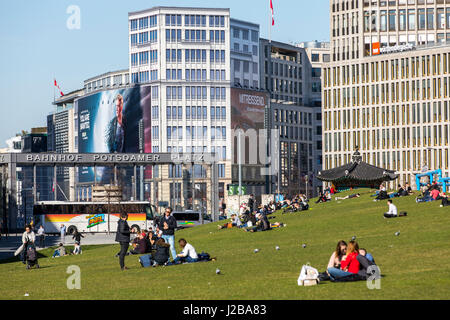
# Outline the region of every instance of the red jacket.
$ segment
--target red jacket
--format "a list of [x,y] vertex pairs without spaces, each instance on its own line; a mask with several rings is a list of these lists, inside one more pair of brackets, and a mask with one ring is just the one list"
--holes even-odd
[[356,274],[358,272],[360,268],[360,264],[358,260],[355,258],[359,255],[358,254],[357,252],[354,252],[347,255],[346,259],[341,261],[341,269],[343,270],[348,267],[348,272]]

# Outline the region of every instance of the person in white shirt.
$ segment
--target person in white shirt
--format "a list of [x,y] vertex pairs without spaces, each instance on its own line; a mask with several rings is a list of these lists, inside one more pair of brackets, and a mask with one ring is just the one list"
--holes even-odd
[[384,215],[385,218],[394,218],[398,217],[398,213],[397,208],[393,203],[392,200],[388,200],[387,203],[389,207],[389,211],[386,213]]
[[41,225],[39,229],[38,228],[37,236],[39,239],[39,246],[40,248],[44,248],[45,246],[45,231],[43,226]]
[[194,247],[190,244],[184,239],[179,239],[179,244],[183,250],[182,251],[174,260],[174,264],[176,264],[184,262],[191,263],[198,262],[198,256]]

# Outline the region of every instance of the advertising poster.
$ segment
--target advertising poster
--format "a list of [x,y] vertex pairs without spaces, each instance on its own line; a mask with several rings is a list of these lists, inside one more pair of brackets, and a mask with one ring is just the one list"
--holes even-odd
[[[133,88],[103,91],[77,100],[79,128],[78,130],[79,148],[79,153],[128,153],[151,152],[151,141],[150,130],[140,130],[140,123],[144,128],[151,122],[151,87],[143,87],[137,86]],[[79,181],[82,183],[94,182],[94,168],[80,168]],[[109,182],[107,177],[108,173],[112,169],[102,168],[97,168],[97,182]],[[144,150],[140,150],[140,139],[143,139]]]

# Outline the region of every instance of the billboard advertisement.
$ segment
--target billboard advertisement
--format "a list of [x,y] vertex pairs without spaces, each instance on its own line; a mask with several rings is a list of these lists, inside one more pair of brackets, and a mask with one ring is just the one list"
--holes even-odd
[[239,135],[238,130],[242,130],[241,134],[242,166],[242,176],[244,183],[250,183],[259,185],[265,183],[265,178],[260,173],[260,168],[266,164],[262,158],[266,154],[267,144],[265,120],[269,97],[267,93],[265,92],[235,88],[231,88],[231,128],[233,159],[232,178],[233,182],[238,180],[238,147]]
[[[146,128],[151,126],[151,87],[146,87],[136,86],[128,89],[107,90],[90,95],[77,100],[78,116],[79,127],[78,130],[78,149],[79,153],[138,153],[142,152],[151,153],[151,130],[142,130],[139,128]],[[80,169],[79,180],[81,183],[94,182],[94,168],[86,168]],[[97,173],[97,182],[110,182],[105,180],[106,173],[105,168],[98,168]]]

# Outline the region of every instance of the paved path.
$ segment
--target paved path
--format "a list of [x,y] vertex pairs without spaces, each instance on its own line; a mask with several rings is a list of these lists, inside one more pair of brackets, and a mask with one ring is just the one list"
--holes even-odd
[[[0,243],[0,260],[7,258],[12,257],[17,248],[21,245],[21,236],[16,236],[15,234],[6,238],[3,234]],[[110,235],[104,234],[83,234],[84,238],[81,239],[81,245],[94,245],[111,244],[115,244],[115,233],[111,233]],[[47,236],[45,240],[45,246],[50,247],[57,246],[61,241],[60,236]],[[73,245],[74,241],[71,236],[65,236],[65,245]],[[39,242],[37,239],[36,243],[38,246]]]

